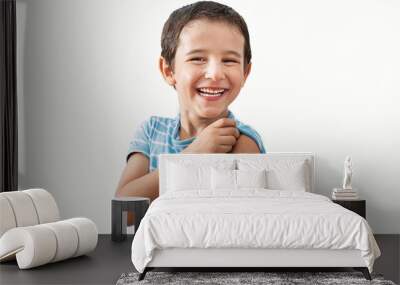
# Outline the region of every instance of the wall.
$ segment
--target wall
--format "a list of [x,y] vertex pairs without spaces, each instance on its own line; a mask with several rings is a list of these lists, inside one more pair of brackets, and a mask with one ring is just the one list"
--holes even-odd
[[[397,178],[400,158],[397,148],[400,144],[400,116],[398,111],[400,87],[400,3],[395,1],[287,1],[223,1],[243,15],[249,27],[253,54],[253,67],[252,72],[241,94],[231,107],[236,116],[259,131],[269,152],[313,151],[317,156],[317,192],[329,196],[331,189],[341,185],[344,157],[352,155],[355,169],[353,184],[367,201],[367,218],[375,233],[400,233],[400,197]],[[18,33],[19,169],[20,189],[42,187],[51,191],[57,200],[63,217],[85,216],[94,220],[102,233],[110,233],[110,202],[124,165],[129,141],[136,127],[150,115],[175,116],[178,109],[176,94],[162,79],[157,68],[162,26],[171,11],[189,2],[185,1],[30,0],[17,0]]]

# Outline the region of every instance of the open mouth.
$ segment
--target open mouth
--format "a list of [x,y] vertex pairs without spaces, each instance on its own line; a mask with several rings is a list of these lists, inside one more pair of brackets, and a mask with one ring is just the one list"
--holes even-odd
[[198,94],[206,99],[211,100],[215,100],[219,98],[225,94],[228,90],[229,89],[221,88],[198,88],[196,89]]

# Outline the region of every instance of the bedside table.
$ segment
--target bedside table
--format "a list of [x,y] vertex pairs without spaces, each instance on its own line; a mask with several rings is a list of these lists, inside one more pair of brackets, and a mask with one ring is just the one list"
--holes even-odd
[[366,200],[331,200],[335,203],[340,205],[345,208],[354,212],[366,219]]
[[127,212],[130,211],[135,214],[135,234],[140,223],[146,212],[149,206],[150,202],[150,198],[140,197],[114,197],[112,200],[112,216],[111,223],[112,233],[111,235],[112,241],[124,241],[127,237]]

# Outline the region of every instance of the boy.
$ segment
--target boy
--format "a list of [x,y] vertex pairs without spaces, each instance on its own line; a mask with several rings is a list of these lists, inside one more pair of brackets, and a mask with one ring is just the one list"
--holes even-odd
[[266,153],[261,138],[252,128],[236,120],[228,107],[238,95],[250,72],[251,66],[251,51],[247,26],[242,17],[230,7],[212,1],[201,1],[181,8],[173,12],[164,25],[161,42],[162,48],[159,67],[165,81],[177,91],[180,111],[176,118],[166,118],[153,116],[142,124],[131,143],[128,151],[127,164],[123,172],[115,196],[144,196],[153,200],[158,197],[158,154],[163,153]]

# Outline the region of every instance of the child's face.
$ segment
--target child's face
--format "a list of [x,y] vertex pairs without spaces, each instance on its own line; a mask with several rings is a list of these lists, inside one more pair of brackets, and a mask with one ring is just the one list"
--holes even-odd
[[[165,72],[163,73],[168,83],[174,86],[178,94],[181,111],[191,116],[211,119],[225,115],[228,107],[238,95],[250,71],[250,63],[244,71],[244,38],[238,28],[223,22],[218,22],[201,19],[193,21],[186,25],[182,30],[178,47],[176,52],[174,64],[174,71],[168,76]],[[224,91],[218,94],[212,92]]]

